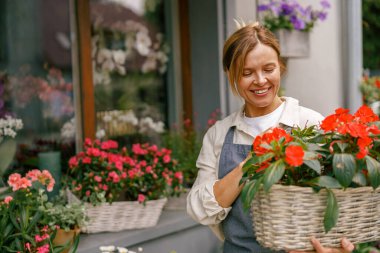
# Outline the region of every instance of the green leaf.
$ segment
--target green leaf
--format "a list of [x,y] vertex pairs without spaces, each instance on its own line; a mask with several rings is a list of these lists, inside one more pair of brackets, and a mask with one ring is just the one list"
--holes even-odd
[[259,165],[263,162],[273,157],[274,155],[275,154],[271,152],[260,156],[257,156],[255,155],[249,159],[247,161],[243,166],[243,172],[245,172],[254,165]]
[[277,161],[273,163],[267,168],[265,170],[263,181],[265,191],[268,192],[272,185],[278,182],[282,177],[285,171],[285,165],[283,161],[284,160],[277,160]]
[[324,225],[325,233],[329,232],[336,224],[338,219],[339,213],[339,209],[338,207],[336,198],[334,194],[330,189],[326,189],[327,193],[327,205],[324,217]]
[[365,156],[369,180],[371,184],[371,185],[375,190],[380,184],[380,163],[376,160],[369,156]]
[[332,189],[337,189],[342,188],[342,185],[334,178],[330,176],[322,176],[318,178],[317,178],[314,180],[313,181],[315,184],[321,187]]
[[263,180],[263,178],[259,178],[259,179],[252,181],[247,182],[243,189],[241,198],[242,198],[243,203],[243,207],[245,211],[249,210],[250,205],[251,207],[251,202],[252,202],[255,196],[255,195],[258,191],[259,190]]
[[334,154],[333,159],[333,169],[335,176],[342,186],[346,188],[351,183],[356,171],[356,162],[354,156],[351,154],[341,153],[343,154]]
[[362,171],[358,171],[360,172],[357,172],[354,176],[352,181],[357,184],[361,186],[366,186],[367,184],[367,180],[365,176]]
[[33,217],[26,231],[28,234],[35,226],[35,225],[40,219],[42,215],[42,212],[41,211],[37,211]]
[[321,173],[321,166],[319,161],[317,160],[304,160],[304,163],[309,167],[315,171],[320,175]]

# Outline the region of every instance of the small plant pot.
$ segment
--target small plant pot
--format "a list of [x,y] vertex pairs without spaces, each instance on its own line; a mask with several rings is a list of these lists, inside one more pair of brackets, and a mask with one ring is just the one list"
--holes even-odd
[[68,253],[73,244],[75,236],[79,234],[80,232],[80,228],[76,228],[68,231],[63,230],[65,229],[58,229],[55,237],[53,241],[53,245],[55,246],[59,246],[68,244],[71,246],[68,246],[64,251],[63,249],[62,253]]

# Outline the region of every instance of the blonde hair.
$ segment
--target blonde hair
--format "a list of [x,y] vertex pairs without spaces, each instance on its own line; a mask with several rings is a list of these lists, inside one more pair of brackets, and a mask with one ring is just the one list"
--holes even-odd
[[238,94],[234,84],[240,81],[246,57],[249,52],[259,44],[264,44],[274,49],[278,56],[280,67],[280,71],[281,75],[286,72],[286,66],[281,56],[279,42],[273,33],[257,22],[251,22],[246,24],[241,20],[234,20],[238,28],[225,42],[223,49],[223,68],[228,77],[231,88],[234,94]]

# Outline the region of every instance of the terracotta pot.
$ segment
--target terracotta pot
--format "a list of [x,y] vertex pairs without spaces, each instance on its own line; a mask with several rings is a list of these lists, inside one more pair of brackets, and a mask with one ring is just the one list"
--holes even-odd
[[53,241],[53,245],[56,246],[60,245],[64,245],[70,241],[70,247],[61,252],[63,253],[67,253],[71,247],[74,241],[74,237],[80,233],[80,229],[78,228],[76,228],[68,231],[63,230],[65,229],[58,229],[56,236]]

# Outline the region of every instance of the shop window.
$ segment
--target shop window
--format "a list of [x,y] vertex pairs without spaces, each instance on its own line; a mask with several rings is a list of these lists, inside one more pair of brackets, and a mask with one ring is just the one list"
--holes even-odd
[[[72,77],[71,51],[69,9],[69,1],[53,0],[20,0],[16,1],[0,1],[0,62],[0,117],[3,118],[7,115],[23,120],[23,128],[18,131],[15,139],[17,143],[17,151],[14,159],[7,171],[0,171],[5,178],[7,173],[18,171],[22,172],[43,166],[38,156],[44,152],[58,151],[60,159],[56,166],[65,169],[67,165],[68,157],[75,153],[74,136],[75,130],[73,121],[75,113]],[[3,138],[0,145],[6,145]],[[5,155],[0,153],[0,160]]]
[[158,141],[158,137],[167,124],[167,103],[166,76],[170,50],[167,41],[164,28],[164,10],[163,1],[157,0],[106,0],[101,1],[91,0],[90,4],[93,75],[97,129],[97,137],[115,139],[126,145],[139,141]]

